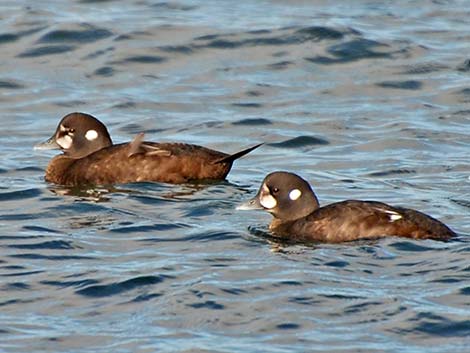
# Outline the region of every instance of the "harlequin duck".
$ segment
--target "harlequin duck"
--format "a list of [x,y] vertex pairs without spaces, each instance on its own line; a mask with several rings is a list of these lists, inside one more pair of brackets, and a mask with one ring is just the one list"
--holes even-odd
[[431,239],[446,240],[456,235],[453,231],[439,221],[421,212],[412,209],[391,206],[381,202],[369,201],[349,200],[330,204],[321,208],[316,196],[307,181],[295,174],[279,171],[268,174],[265,178],[256,196],[236,208],[242,210],[263,209],[275,216],[269,227],[274,236],[295,241],[308,241],[336,243],[369,238],[377,238],[391,236],[398,236],[419,239]]
[[140,133],[132,142],[114,145],[105,125],[91,115],[76,112],[67,115],[61,120],[53,136],[47,141],[34,147],[38,149],[61,149],[64,153],[53,158],[46,169],[45,180],[54,183],[69,186],[88,184],[98,185],[135,182],[151,181],[171,183],[183,183],[201,180],[224,180],[231,168],[233,161],[250,152],[262,144],[257,145],[231,155],[196,145],[180,143],[159,143],[143,141],[144,135]]

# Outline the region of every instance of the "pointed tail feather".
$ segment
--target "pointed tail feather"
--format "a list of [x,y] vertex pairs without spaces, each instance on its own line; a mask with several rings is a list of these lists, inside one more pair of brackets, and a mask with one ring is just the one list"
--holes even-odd
[[214,161],[213,164],[224,163],[230,163],[254,150],[264,144],[262,143],[256,145],[238,152],[230,155],[226,156]]

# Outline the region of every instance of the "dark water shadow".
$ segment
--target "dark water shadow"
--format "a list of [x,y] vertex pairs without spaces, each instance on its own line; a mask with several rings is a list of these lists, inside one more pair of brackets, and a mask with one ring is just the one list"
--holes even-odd
[[80,44],[87,43],[92,43],[105,38],[112,36],[114,34],[110,31],[105,29],[92,26],[93,25],[84,24],[80,26],[83,29],[75,30],[54,30],[47,33],[41,37],[38,41],[38,43],[76,43]]
[[72,45],[49,45],[47,46],[42,46],[37,48],[29,49],[17,55],[18,58],[22,58],[39,57],[58,54],[62,54],[68,52],[70,52],[76,49],[76,47]]
[[10,244],[6,247],[17,249],[27,249],[32,250],[30,249],[45,250],[63,250],[80,249],[81,247],[74,245],[72,241],[56,240],[47,241],[38,243],[26,244]]
[[[267,225],[265,226],[255,225],[257,226],[248,226],[248,232],[258,238],[258,243],[265,243],[267,240],[273,250],[279,250],[275,252],[282,252],[290,247],[300,245],[308,249],[315,249],[323,246],[346,247],[355,247],[359,248],[364,247],[368,248],[377,246],[382,242],[392,239],[392,242],[387,246],[400,252],[413,253],[420,252],[435,251],[437,248],[421,243],[426,241],[430,241],[442,244],[456,242],[461,242],[461,239],[458,237],[448,240],[419,239],[419,240],[395,236],[391,236],[363,239],[358,239],[350,241],[337,243],[333,243],[314,241],[308,241],[296,239],[294,235],[292,238],[283,238],[273,235],[269,230]],[[332,266],[339,267],[344,267],[340,264],[333,263]],[[251,240],[256,242],[256,238]]]
[[331,143],[325,139],[313,136],[303,135],[305,136],[298,136],[294,138],[288,139],[287,140],[275,143],[269,143],[266,145],[278,148],[296,148],[312,146],[319,145],[328,145]]
[[30,189],[26,189],[13,191],[2,193],[0,193],[0,201],[14,201],[28,199],[33,199],[38,197],[42,194],[43,190],[36,188],[32,188]]
[[20,89],[24,89],[26,86],[13,80],[0,80],[0,89],[8,89],[13,90]]
[[26,36],[28,36],[43,30],[47,27],[42,26],[22,31],[19,31],[15,33],[1,33],[0,36],[0,45],[17,41]]
[[100,285],[94,284],[78,290],[75,293],[83,296],[97,298],[114,296],[126,292],[139,288],[159,284],[168,279],[174,278],[173,276],[163,275],[157,276],[142,276],[123,281]]
[[[84,201],[101,202],[109,202],[114,194],[126,194],[137,198],[144,203],[153,203],[158,202],[158,199],[172,200],[179,201],[184,200],[214,185],[224,185],[238,188],[238,185],[230,183],[225,180],[200,180],[182,184],[171,184],[155,182],[139,182],[123,184],[96,186],[90,185],[85,185],[69,187],[56,185],[48,186],[49,191],[58,196],[72,196]],[[23,197],[36,197],[38,194],[34,190],[30,192],[22,191],[17,193]],[[20,197],[15,192],[14,196],[9,196],[10,193],[6,193],[4,197]]]
[[[187,244],[191,242],[204,243],[202,242],[212,243],[216,241],[225,241],[233,239],[239,239],[241,234],[231,231],[227,231],[215,230],[213,231],[207,230],[195,233],[188,234],[190,235],[169,238],[165,237],[161,238],[154,236],[150,238],[140,239],[139,242],[150,243],[168,243],[179,242]],[[171,228],[181,227],[181,226],[175,225]],[[182,225],[182,227],[190,228],[186,225]]]
[[243,119],[233,122],[232,121],[232,125],[239,126],[254,126],[271,125],[272,123],[272,121],[268,119],[264,118],[245,118],[247,119]]
[[[386,59],[391,59],[396,52],[394,49],[390,49],[389,45],[376,41],[363,38],[355,38],[355,39],[342,43],[330,46],[327,50],[331,57],[324,56],[306,57],[305,60],[315,63],[327,65],[332,64],[339,64],[352,62],[361,60],[381,58]],[[379,47],[382,51],[378,51]]]
[[[234,49],[246,47],[271,46],[277,46],[301,44],[308,42],[318,42],[324,40],[337,40],[342,38],[346,34],[344,32],[327,27],[319,26],[311,26],[313,27],[293,28],[285,28],[278,30],[273,30],[251,31],[243,33],[233,34],[214,34],[202,36],[195,38],[196,42],[208,41],[204,44],[194,44],[193,47],[198,48]],[[235,36],[249,38],[234,39]]]
[[414,80],[406,80],[404,81],[385,81],[377,83],[376,82],[376,86],[384,88],[398,89],[409,90],[418,90],[422,88],[423,84],[422,82]]

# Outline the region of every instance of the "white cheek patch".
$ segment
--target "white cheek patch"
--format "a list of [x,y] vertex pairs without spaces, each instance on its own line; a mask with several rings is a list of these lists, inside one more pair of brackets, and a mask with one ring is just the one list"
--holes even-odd
[[56,140],[56,143],[63,149],[68,149],[72,146],[73,140],[70,136],[66,135],[64,135]]
[[86,132],[85,137],[87,140],[91,141],[95,140],[98,136],[98,134],[96,130],[91,129]]
[[277,202],[275,198],[269,194],[262,194],[260,198],[260,203],[263,207],[267,209],[271,209],[277,206]]
[[59,126],[61,132],[66,132],[67,130],[68,129],[61,124],[60,127]]
[[293,201],[297,200],[302,194],[302,192],[298,189],[294,189],[289,192],[289,198]]

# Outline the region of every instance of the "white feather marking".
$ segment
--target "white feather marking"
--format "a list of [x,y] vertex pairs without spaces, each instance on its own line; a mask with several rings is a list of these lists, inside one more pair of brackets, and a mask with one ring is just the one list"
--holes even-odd
[[294,201],[298,199],[302,194],[302,192],[298,189],[294,189],[289,192],[289,198]]
[[98,136],[98,134],[96,130],[91,129],[86,132],[85,137],[87,140],[91,141],[95,140]]
[[391,223],[392,222],[402,219],[402,215],[397,212],[389,210],[382,209],[377,208],[377,210],[378,210],[385,213],[389,215],[389,219]]
[[260,198],[260,203],[263,207],[267,209],[271,209],[277,206],[277,202],[275,198],[269,194],[262,194]]
[[56,143],[63,149],[69,149],[72,145],[73,141],[72,137],[68,136],[69,135],[64,135],[56,140]]

